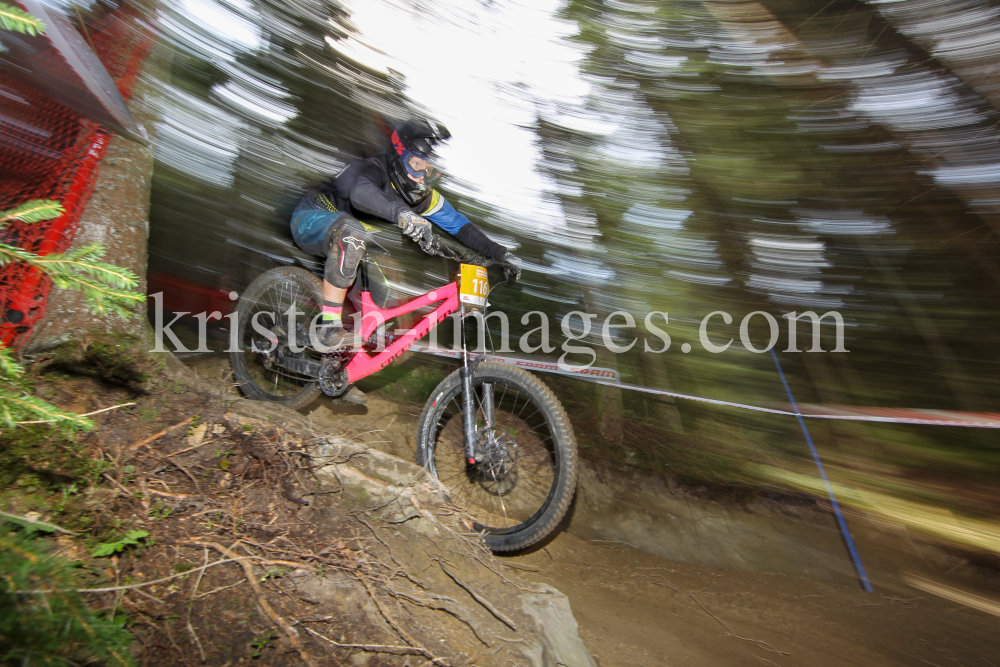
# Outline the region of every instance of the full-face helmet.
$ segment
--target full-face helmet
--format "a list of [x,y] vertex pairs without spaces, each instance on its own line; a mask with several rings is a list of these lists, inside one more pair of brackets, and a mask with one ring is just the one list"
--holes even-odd
[[435,152],[436,146],[450,138],[450,134],[444,126],[439,124],[432,125],[426,121],[412,120],[404,123],[395,129],[390,136],[392,146],[388,152],[387,160],[390,177],[395,188],[409,205],[414,206],[430,194],[441,172],[436,166],[437,156]]

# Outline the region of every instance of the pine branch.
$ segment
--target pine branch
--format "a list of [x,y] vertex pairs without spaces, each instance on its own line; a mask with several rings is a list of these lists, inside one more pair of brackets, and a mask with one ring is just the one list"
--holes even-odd
[[63,410],[36,397],[13,392],[5,388],[0,388],[0,403],[2,407],[0,415],[8,428],[14,428],[17,421],[25,421],[24,417],[38,418],[55,425],[75,429],[89,430],[93,428],[93,422],[86,418]]
[[81,290],[87,299],[89,307],[99,314],[112,313],[124,318],[128,318],[136,304],[145,302],[145,296],[131,291],[112,289],[93,282],[89,282],[77,276],[57,277],[53,276],[53,280],[57,286],[64,288],[73,288]]
[[[103,246],[95,244],[60,254],[40,255],[9,244],[0,243],[0,267],[12,262],[22,262],[49,276],[58,287],[76,289],[84,294],[91,309],[101,314],[110,311],[122,317],[129,317],[129,310],[146,299],[143,295],[133,291],[139,280],[131,271],[100,261],[104,254]],[[6,380],[0,384],[0,422],[13,429],[18,423],[49,423],[68,430],[93,429],[93,422],[84,416],[64,411],[45,401],[25,393],[17,380],[24,370],[14,359],[12,352],[6,348],[0,348],[0,379]],[[0,230],[13,220],[31,223],[54,219],[64,214],[61,203],[51,200],[32,200],[11,209],[0,211]],[[0,28],[31,34],[44,32],[44,26],[25,12],[0,2]]]
[[12,351],[8,348],[4,347],[0,349],[0,375],[6,376],[9,379],[18,378],[23,372],[23,367],[14,360]]
[[92,244],[85,247],[59,255],[47,255],[40,261],[47,265],[62,266],[71,271],[77,271],[91,276],[110,286],[121,288],[135,287],[138,283],[137,277],[130,270],[98,261],[104,256],[104,248],[98,244]]
[[[11,209],[0,212],[0,227],[14,220],[20,220],[25,223],[33,223],[45,220],[50,220],[63,215],[64,209],[59,202],[52,200],[31,200]],[[2,16],[2,9],[0,9],[0,16]]]
[[11,245],[0,243],[0,266],[12,261],[19,261],[36,268],[52,278],[53,282],[59,287],[77,289],[84,294],[90,307],[100,314],[111,312],[127,318],[131,309],[145,301],[145,296],[132,290],[138,285],[138,278],[131,271],[99,260],[103,257],[104,249],[97,243],[65,253],[41,256]]
[[33,36],[45,33],[46,28],[43,22],[37,19],[28,13],[16,7],[0,2],[0,28]]

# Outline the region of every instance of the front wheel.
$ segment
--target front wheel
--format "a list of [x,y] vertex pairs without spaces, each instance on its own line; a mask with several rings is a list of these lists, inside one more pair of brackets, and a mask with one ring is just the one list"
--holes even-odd
[[481,461],[470,466],[465,453],[462,405],[462,384],[459,371],[454,372],[438,385],[424,407],[418,427],[417,462],[437,477],[445,487],[451,501],[469,512],[477,531],[484,532],[487,545],[494,551],[512,551],[532,545],[550,534],[566,513],[576,487],[578,458],[575,437],[567,415],[553,392],[538,378],[524,370],[504,364],[480,363],[472,380],[476,413],[477,452]]

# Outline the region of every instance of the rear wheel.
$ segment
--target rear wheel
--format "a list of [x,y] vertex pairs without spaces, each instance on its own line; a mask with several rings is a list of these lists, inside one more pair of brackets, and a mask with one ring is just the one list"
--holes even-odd
[[469,512],[476,530],[484,532],[487,545],[494,551],[510,551],[525,548],[547,536],[565,515],[576,487],[578,458],[575,438],[568,417],[555,395],[540,379],[521,369],[503,364],[480,363],[473,379],[474,403],[476,410],[477,451],[483,460],[470,466],[465,454],[462,406],[462,385],[459,372],[452,373],[434,391],[423,409],[418,429],[417,463],[426,468],[443,483],[452,502]]
[[[235,379],[242,393],[249,398],[274,402],[293,408],[299,408],[314,400],[321,392],[316,378],[294,372],[281,365],[281,359],[299,359],[319,363],[322,357],[310,348],[293,352],[292,343],[299,347],[308,345],[309,325],[322,309],[322,282],[316,276],[304,269],[296,267],[279,267],[266,272],[254,280],[240,299],[238,306],[238,351],[229,353]],[[290,323],[287,313],[293,305],[297,313]]]

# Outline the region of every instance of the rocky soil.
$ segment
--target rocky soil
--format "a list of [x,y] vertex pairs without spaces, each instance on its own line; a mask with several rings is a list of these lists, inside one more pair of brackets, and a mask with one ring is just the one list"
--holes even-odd
[[[423,665],[542,666],[594,664],[580,639],[567,598],[549,584],[524,581],[521,566],[494,558],[461,510],[447,502],[437,481],[410,462],[385,454],[351,436],[314,428],[306,417],[281,407],[242,400],[197,377],[174,360],[172,371],[117,386],[95,378],[64,374],[67,365],[50,361],[49,371],[37,377],[41,396],[80,413],[130,403],[94,417],[98,427],[80,442],[81,454],[104,464],[89,468],[96,483],[86,489],[81,478],[70,491],[42,484],[5,489],[0,503],[5,512],[62,525],[78,533],[59,535],[55,545],[62,557],[81,563],[81,587],[106,590],[88,594],[91,603],[112,617],[124,617],[136,640],[132,649],[139,665]],[[80,476],[66,460],[40,460],[34,461],[35,479]],[[138,529],[149,534],[110,557],[94,557],[95,549]]]

